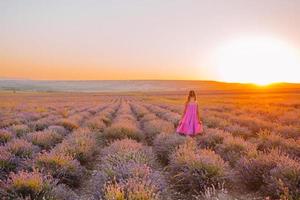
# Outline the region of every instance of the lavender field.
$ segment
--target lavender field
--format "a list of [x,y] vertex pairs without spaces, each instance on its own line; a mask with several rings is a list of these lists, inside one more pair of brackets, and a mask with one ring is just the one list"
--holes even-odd
[[172,92],[168,94],[154,93],[48,93],[25,92],[21,93],[1,92],[0,100],[0,199],[98,200],[183,200],[218,199],[222,200],[241,199],[300,199],[300,94],[290,92],[284,93],[198,94],[201,118],[204,125],[204,134],[191,138],[176,134],[175,129],[182,114],[185,94]]

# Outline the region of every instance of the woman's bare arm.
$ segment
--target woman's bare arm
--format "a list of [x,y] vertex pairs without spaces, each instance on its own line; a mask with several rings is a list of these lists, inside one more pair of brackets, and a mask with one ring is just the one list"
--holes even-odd
[[187,107],[187,103],[185,103],[185,105],[183,113],[181,119],[182,120],[186,112]]
[[199,123],[201,123],[199,111],[199,106],[197,101],[197,111],[198,119]]

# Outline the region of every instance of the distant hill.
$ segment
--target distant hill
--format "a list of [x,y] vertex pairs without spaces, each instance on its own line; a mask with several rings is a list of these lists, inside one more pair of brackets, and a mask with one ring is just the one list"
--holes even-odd
[[5,91],[30,91],[53,92],[167,92],[181,92],[193,89],[202,92],[258,92],[263,91],[300,92],[300,84],[284,83],[278,83],[263,87],[260,87],[253,84],[229,83],[210,81],[195,81],[161,80],[107,80],[85,81],[48,81],[26,80],[16,80],[0,79],[0,90]]

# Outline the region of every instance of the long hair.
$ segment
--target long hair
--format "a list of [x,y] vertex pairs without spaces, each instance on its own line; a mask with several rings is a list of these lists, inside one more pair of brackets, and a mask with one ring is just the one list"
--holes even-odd
[[190,90],[189,93],[189,95],[188,95],[186,103],[188,103],[193,96],[196,102],[196,99],[197,101],[196,95],[194,90]]

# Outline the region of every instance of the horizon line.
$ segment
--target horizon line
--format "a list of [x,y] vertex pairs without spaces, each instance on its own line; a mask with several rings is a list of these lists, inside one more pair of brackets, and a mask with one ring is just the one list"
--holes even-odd
[[[193,81],[212,82],[224,83],[233,84],[242,84],[259,85],[261,85],[253,82],[234,82],[217,80],[207,79],[40,79],[20,78],[12,78],[0,77],[0,81],[10,80],[17,81],[47,81],[51,82],[60,81],[70,82],[81,81]],[[276,82],[272,82],[264,85],[283,84],[300,84],[300,82],[293,82],[280,81]]]

